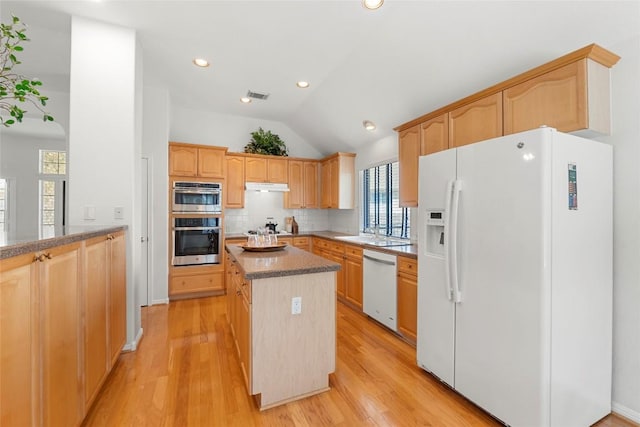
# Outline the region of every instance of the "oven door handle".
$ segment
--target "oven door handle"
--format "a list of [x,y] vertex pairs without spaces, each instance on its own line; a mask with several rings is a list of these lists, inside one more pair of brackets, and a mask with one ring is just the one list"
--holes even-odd
[[174,192],[178,193],[197,194],[220,194],[221,190],[213,189],[200,189],[202,190],[195,189],[197,190],[174,189]]
[[196,231],[209,230],[214,231],[218,231],[222,228],[220,227],[174,227],[173,230],[178,231],[189,231],[191,230]]

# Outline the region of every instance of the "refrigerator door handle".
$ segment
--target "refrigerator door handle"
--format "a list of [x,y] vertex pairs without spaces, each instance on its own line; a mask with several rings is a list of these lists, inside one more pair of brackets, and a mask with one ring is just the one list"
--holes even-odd
[[462,298],[459,286],[458,275],[457,243],[458,221],[460,194],[462,190],[462,180],[454,180],[452,187],[452,195],[450,221],[449,243],[450,251],[449,257],[450,261],[450,286],[453,297],[454,303],[461,303]]
[[450,220],[452,197],[454,183],[453,179],[447,183],[445,207],[444,220],[444,254],[445,276],[445,284],[447,297],[450,302],[453,297],[453,289],[451,285],[451,271],[449,247],[450,247]]

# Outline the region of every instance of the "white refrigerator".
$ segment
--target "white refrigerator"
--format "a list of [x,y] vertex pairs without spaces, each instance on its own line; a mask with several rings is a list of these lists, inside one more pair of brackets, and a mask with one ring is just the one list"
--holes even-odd
[[423,156],[419,159],[418,303],[417,364],[505,423],[514,426],[587,426],[609,414],[611,406],[612,332],[612,148],[606,144],[558,132],[551,128],[541,128]]

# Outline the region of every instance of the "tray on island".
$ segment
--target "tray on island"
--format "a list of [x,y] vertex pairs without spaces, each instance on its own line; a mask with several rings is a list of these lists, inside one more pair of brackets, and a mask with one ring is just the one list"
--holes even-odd
[[239,245],[243,250],[251,252],[268,252],[273,251],[282,250],[289,244],[285,243],[279,243],[275,245],[263,246],[250,246],[246,244],[243,244]]

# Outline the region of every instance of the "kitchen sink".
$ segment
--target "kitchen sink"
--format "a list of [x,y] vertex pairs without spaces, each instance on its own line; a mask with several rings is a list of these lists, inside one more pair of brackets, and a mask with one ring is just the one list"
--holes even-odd
[[402,239],[395,238],[370,235],[354,235],[352,236],[335,236],[336,239],[348,241],[361,244],[366,244],[381,247],[404,246],[411,245],[410,241]]

